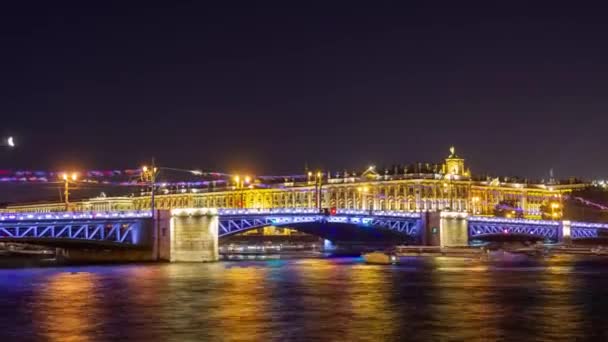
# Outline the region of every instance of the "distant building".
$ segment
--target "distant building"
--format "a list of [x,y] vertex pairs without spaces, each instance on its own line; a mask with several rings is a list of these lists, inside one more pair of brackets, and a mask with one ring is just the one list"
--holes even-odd
[[[565,184],[531,184],[506,178],[502,181],[498,178],[477,180],[466,167],[464,159],[458,156],[452,146],[449,155],[439,167],[432,164],[417,164],[412,167],[398,167],[378,173],[372,166],[357,176],[356,172],[322,176],[320,188],[309,172],[309,178],[256,181],[250,188],[238,189],[232,186],[203,189],[182,189],[177,193],[172,193],[167,189],[162,190],[156,195],[155,206],[160,209],[201,207],[206,208],[325,208],[419,212],[448,210],[468,212],[479,215],[493,215],[495,206],[502,201],[509,201],[516,204],[528,218],[541,218],[541,206],[549,201],[561,201],[563,195],[575,189],[584,188],[589,184],[569,182]],[[102,197],[73,202],[70,206],[76,211],[146,210],[150,208],[150,193],[144,193],[135,197]],[[14,212],[23,212],[27,211],[42,212],[63,211],[66,207],[61,203],[47,203],[10,205],[3,211]],[[322,202],[318,206],[317,197]]]

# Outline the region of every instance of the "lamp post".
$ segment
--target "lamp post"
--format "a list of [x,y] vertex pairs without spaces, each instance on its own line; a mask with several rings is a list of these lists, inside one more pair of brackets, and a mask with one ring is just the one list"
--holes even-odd
[[150,189],[151,193],[151,197],[150,208],[152,213],[152,217],[154,220],[155,216],[155,188],[156,178],[158,174],[158,169],[155,165],[153,159],[151,167],[145,166],[142,167],[142,172],[141,176],[143,181],[148,182]]
[[242,177],[238,175],[234,175],[234,180],[236,185],[235,188],[240,191],[239,192],[239,208],[243,208],[244,206],[243,202],[244,196],[244,189],[245,185],[250,183],[252,179],[248,176],[246,176]]
[[322,185],[323,177],[322,179],[323,174],[319,171],[318,171],[315,176],[315,206],[318,211],[321,212],[321,208],[322,204],[321,200],[322,194]]
[[153,159],[150,167],[144,165],[141,169],[141,175],[142,181],[148,183],[151,191],[151,201],[150,205],[153,217],[155,217],[155,189],[156,181],[157,177],[161,170],[165,170],[183,172],[190,173],[194,175],[201,175],[204,173],[199,170],[191,170],[159,166],[155,165],[154,159]]
[[62,176],[61,176],[64,182],[64,194],[65,212],[70,211],[69,208],[69,183],[70,181],[74,182],[76,181],[78,176],[77,173],[72,173],[69,177],[67,173],[63,173]]

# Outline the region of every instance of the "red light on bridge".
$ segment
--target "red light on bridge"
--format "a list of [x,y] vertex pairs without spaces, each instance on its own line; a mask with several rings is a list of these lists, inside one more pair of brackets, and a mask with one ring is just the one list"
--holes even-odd
[[330,208],[330,215],[332,215],[332,216],[337,214],[337,209],[335,207],[331,207],[333,208]]

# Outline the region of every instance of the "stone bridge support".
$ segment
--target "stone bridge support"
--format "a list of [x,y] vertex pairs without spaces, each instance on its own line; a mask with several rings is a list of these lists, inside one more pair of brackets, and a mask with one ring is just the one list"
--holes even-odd
[[218,236],[218,223],[219,221],[217,211],[212,209],[174,209],[170,211],[159,211],[156,230],[158,236],[157,253],[159,261],[180,262],[205,262],[216,261],[219,259]]
[[440,212],[433,215],[438,215],[440,224],[439,225],[439,245],[442,247],[456,247],[467,246],[469,245],[468,230],[468,219],[467,221],[468,214],[463,212]]

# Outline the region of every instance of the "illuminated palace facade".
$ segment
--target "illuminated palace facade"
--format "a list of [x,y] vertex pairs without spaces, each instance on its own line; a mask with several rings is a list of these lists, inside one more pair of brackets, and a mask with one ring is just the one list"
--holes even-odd
[[[195,189],[182,189],[174,193],[160,193],[155,196],[155,206],[159,209],[186,208],[257,208],[261,209],[280,208],[325,208],[421,212],[446,210],[467,212],[478,215],[493,215],[495,206],[502,201],[509,200],[523,210],[525,216],[529,218],[540,218],[542,204],[551,201],[561,201],[562,195],[587,184],[528,184],[512,182],[502,182],[498,179],[488,180],[474,180],[463,159],[457,156],[453,148],[443,164],[431,167],[427,166],[420,169],[380,174],[371,167],[359,175],[345,173],[339,176],[310,173],[300,181],[288,180],[267,184],[254,181],[250,184],[236,183],[223,188],[211,190]],[[72,203],[70,209],[79,211],[100,210],[146,210],[152,205],[149,193],[141,196],[97,198]],[[7,207],[6,211],[28,211],[45,212],[66,210],[63,203],[45,203],[44,204],[14,205]]]

